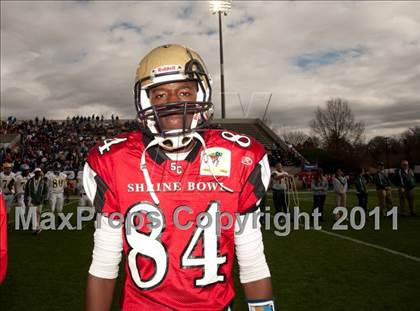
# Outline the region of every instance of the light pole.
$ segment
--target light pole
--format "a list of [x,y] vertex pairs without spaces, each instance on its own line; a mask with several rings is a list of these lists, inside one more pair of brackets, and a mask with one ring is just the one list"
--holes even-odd
[[220,49],[219,47],[220,53],[220,70],[221,92],[221,114],[223,120],[226,114],[225,109],[225,101],[224,78],[224,71],[223,48],[222,25],[222,14],[226,16],[230,12],[231,8],[231,0],[222,0],[218,1],[214,0],[213,1],[209,1],[209,5],[211,13],[214,14],[218,13],[219,23],[219,41]]
[[389,143],[390,137],[386,137],[384,138],[385,140],[385,145],[386,161],[387,169],[389,169],[390,168],[389,163]]

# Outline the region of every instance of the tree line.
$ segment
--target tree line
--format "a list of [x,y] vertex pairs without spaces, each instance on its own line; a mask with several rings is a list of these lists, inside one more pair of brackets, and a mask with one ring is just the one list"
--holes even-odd
[[399,167],[400,160],[405,159],[412,164],[420,164],[420,125],[409,128],[401,134],[390,136],[376,136],[368,140],[365,139],[365,126],[363,122],[357,121],[355,116],[346,100],[339,98],[334,98],[327,101],[324,107],[317,107],[314,112],[314,116],[309,125],[311,129],[311,136],[299,130],[287,132],[281,135],[286,142],[291,144],[308,160],[312,163],[316,163],[327,171],[333,171],[338,168],[342,168],[348,171],[355,171],[359,168],[375,166],[379,162],[383,162],[387,168]]

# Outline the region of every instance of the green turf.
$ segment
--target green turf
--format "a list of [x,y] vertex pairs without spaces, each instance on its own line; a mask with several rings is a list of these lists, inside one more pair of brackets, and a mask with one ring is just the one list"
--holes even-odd
[[[420,263],[409,259],[312,230],[307,231],[300,228],[283,237],[276,236],[272,230],[263,232],[267,259],[271,270],[276,302],[279,310],[420,310],[419,290],[420,282]],[[93,224],[89,223],[80,231],[43,231],[39,237],[9,228],[9,269],[5,282],[0,288],[0,310],[82,310],[83,306],[85,281],[91,257]],[[333,231],[336,233],[405,253],[420,258],[420,217],[400,217],[398,221],[398,231],[392,231],[390,219],[381,219],[381,230],[374,231],[371,220],[363,230]],[[326,208],[327,219],[322,229],[331,231],[333,220],[331,213],[333,205],[333,194],[328,194]],[[302,210],[311,211],[312,199],[310,193],[301,193],[300,204]],[[237,287],[236,310],[245,310],[243,302],[244,297],[236,276]],[[118,300],[122,283],[121,277],[115,295],[113,310],[118,310]],[[373,191],[370,195],[370,208],[376,204],[377,200]],[[75,211],[76,202],[66,205],[65,211]],[[355,194],[349,193],[349,206],[355,205]],[[417,210],[420,214],[420,191],[417,191]],[[398,203],[395,192],[394,203]],[[271,204],[270,195],[267,204]]]

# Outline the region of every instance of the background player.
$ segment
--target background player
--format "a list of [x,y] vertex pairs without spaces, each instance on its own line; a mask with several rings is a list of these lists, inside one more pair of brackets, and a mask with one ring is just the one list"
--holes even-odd
[[58,214],[62,212],[64,203],[64,191],[67,185],[67,175],[62,172],[61,166],[59,163],[55,163],[52,173],[51,171],[46,174],[46,177],[48,181],[48,199],[50,206],[51,210],[53,213],[57,210]]
[[1,191],[2,189],[4,199],[6,203],[7,213],[9,213],[11,207],[15,196],[15,191],[14,187],[15,179],[15,173],[12,172],[12,167],[11,163],[5,162],[3,165],[3,172],[0,173],[0,177]]
[[30,169],[28,165],[26,164],[22,164],[21,167],[21,172],[19,172],[16,176],[15,186],[17,198],[17,207],[15,207],[20,209],[19,213],[23,214],[25,213],[26,207],[24,198],[25,188],[27,182],[30,178],[29,169]]

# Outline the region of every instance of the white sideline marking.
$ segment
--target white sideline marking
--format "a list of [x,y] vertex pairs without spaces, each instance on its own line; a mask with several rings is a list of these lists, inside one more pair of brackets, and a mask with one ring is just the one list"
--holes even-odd
[[317,231],[319,231],[325,234],[329,235],[346,240],[359,244],[384,251],[395,255],[407,258],[420,263],[420,258],[397,251],[381,246],[374,244],[349,237],[340,234],[334,233],[326,230],[320,229],[322,230],[316,230],[312,228],[312,230]]

